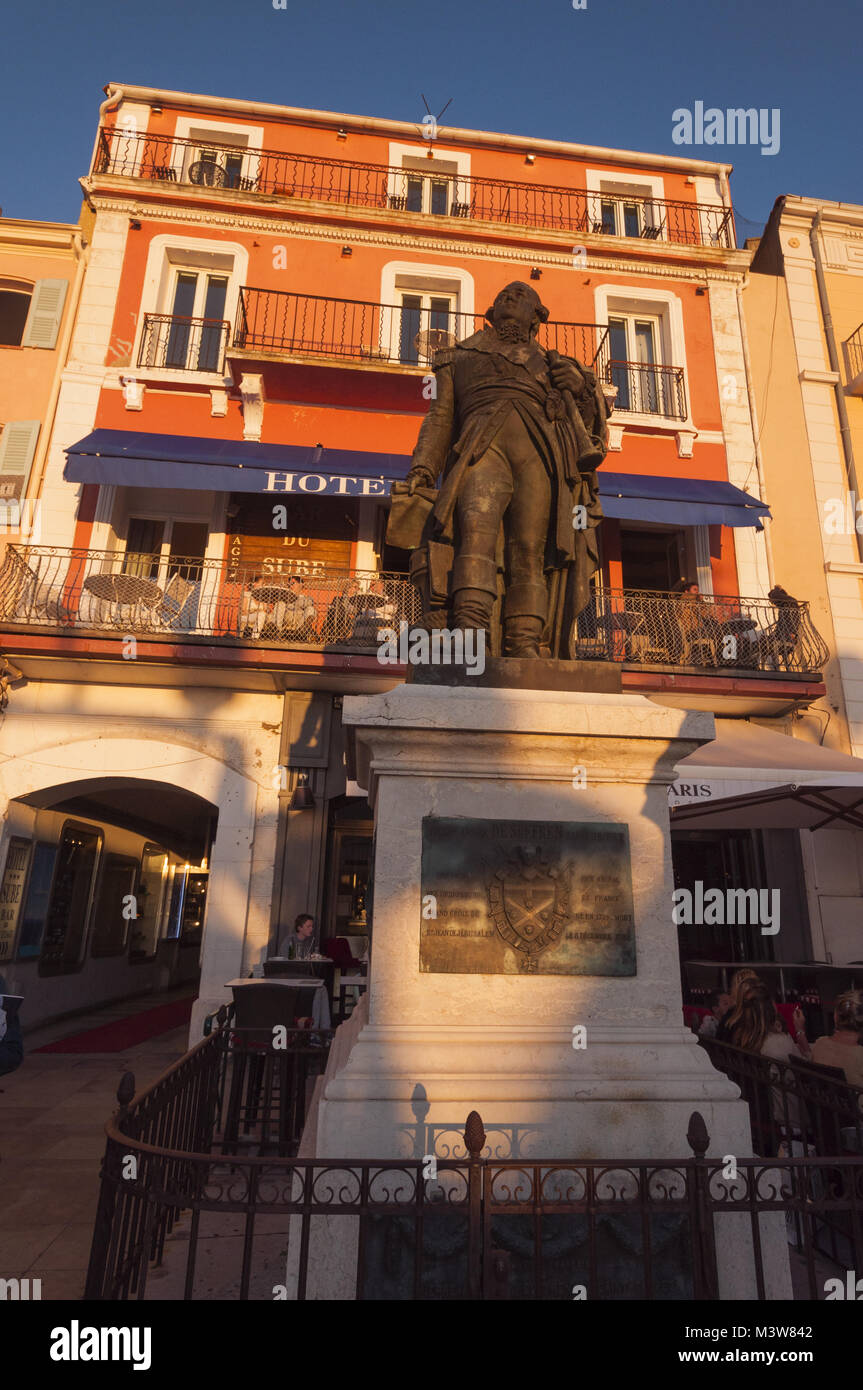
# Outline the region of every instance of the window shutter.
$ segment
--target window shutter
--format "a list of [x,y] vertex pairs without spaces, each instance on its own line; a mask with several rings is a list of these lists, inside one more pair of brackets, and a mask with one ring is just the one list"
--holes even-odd
[[53,349],[56,343],[66,295],[68,288],[68,281],[58,279],[44,279],[36,282],[31,300],[30,309],[21,343],[22,346]]
[[39,420],[15,421],[7,423],[0,437],[0,504],[12,499],[19,499],[25,494],[41,425]]

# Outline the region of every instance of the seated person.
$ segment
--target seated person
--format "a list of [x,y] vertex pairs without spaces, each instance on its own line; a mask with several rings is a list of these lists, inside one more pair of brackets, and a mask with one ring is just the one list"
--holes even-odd
[[284,582],[284,586],[287,591],[286,596],[276,603],[272,619],[272,623],[279,636],[290,636],[307,640],[314,636],[314,624],[316,616],[316,607],[307,594],[303,592],[300,576],[290,575]]
[[[793,1057],[803,1059],[804,1053],[787,1032],[776,1010],[767,988],[761,981],[746,981],[737,1019],[731,1029],[730,1041],[733,1045],[766,1058],[781,1062]],[[792,1134],[800,1130],[799,1104],[796,1097],[788,1095],[781,1086],[771,1086],[773,1116],[776,1123],[784,1129],[790,1127]]]
[[728,1013],[731,1007],[731,996],[726,993],[715,991],[709,998],[711,1012],[704,1016],[698,1029],[698,1037],[715,1038],[721,1021]]
[[863,1049],[858,1045],[863,1034],[863,992],[853,989],[838,996],[834,1004],[834,1031],[832,1036],[822,1036],[812,1044],[811,1060],[817,1064],[841,1068],[849,1084],[863,1088]]
[[361,591],[359,582],[351,579],[346,586],[344,591],[337,594],[329,604],[326,615],[323,635],[325,641],[345,640],[351,632],[357,610],[356,597]]
[[240,635],[246,637],[259,638],[265,625],[272,614],[273,605],[257,599],[252,591],[254,585],[261,582],[263,577],[259,573],[250,577],[242,595],[240,617]]
[[698,583],[681,578],[670,591],[678,597],[679,604],[676,616],[684,646],[683,658],[687,664],[704,664],[704,657],[714,660],[714,647],[722,631],[710,606],[701,596]]
[[739,1017],[741,999],[748,984],[753,981],[760,985],[760,981],[755,971],[750,968],[741,968],[733,975],[729,995],[729,1008],[719,1021],[715,1036],[718,1042],[730,1043],[731,1027]]
[[790,669],[798,640],[801,616],[801,607],[797,600],[777,584],[768,593],[768,598],[777,609],[777,621],[758,636],[756,645],[760,662],[763,666],[771,666],[777,669],[782,665]]
[[293,931],[286,936],[281,944],[280,953],[282,957],[297,959],[308,959],[313,952],[314,919],[310,914],[301,913],[296,917]]

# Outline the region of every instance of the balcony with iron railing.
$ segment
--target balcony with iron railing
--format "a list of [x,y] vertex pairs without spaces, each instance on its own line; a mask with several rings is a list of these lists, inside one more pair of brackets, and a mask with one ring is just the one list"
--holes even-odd
[[855,332],[844,344],[845,349],[848,384],[847,390],[850,395],[863,396],[863,324],[861,324]]
[[417,592],[404,574],[339,570],[311,562],[295,562],[290,572],[265,573],[262,568],[199,558],[61,548],[8,546],[0,574],[0,622],[7,624],[120,633],[186,641],[194,638],[280,646],[376,652],[379,629],[419,618]]
[[[243,286],[240,292],[233,348],[241,353],[324,357],[393,366],[428,367],[438,349],[458,342],[484,327],[485,315],[459,312],[448,305],[439,308],[406,302],[394,305]],[[602,324],[568,322],[549,322],[540,326],[538,338],[541,346],[581,360],[601,374],[607,368],[608,328]]]
[[320,157],[162,135],[102,129],[92,173],[96,176],[108,175],[246,194],[329,203],[408,215],[455,218],[585,236],[606,236],[695,247],[732,249],[736,246],[731,209],[724,206],[619,193],[460,175],[432,167],[427,172],[409,168]]
[[685,420],[687,416],[686,394],[683,367],[610,360],[606,365],[604,380],[616,388],[615,413],[647,414],[675,420]]
[[[94,631],[185,642],[195,640],[376,654],[381,630],[419,622],[420,604],[416,590],[404,573],[338,570],[315,562],[295,562],[278,574],[215,560],[93,550],[9,545],[0,572],[0,623],[6,630],[47,629],[64,633]],[[632,670],[751,675],[773,673],[777,679],[814,679],[823,668],[830,654],[811,621],[807,603],[781,608],[766,599],[734,596],[687,598],[649,590],[595,589],[572,634],[569,653],[576,659],[617,663]]]
[[680,596],[662,591],[595,588],[586,607],[578,617],[573,638],[573,654],[577,659],[612,661],[627,667],[660,670],[783,674],[783,678],[812,678],[821,673],[830,653],[811,620],[808,602],[778,607],[768,599],[718,595]]
[[226,345],[229,337],[230,323],[224,320],[161,314],[145,314],[138,358],[138,368],[161,368],[177,371],[223,372]]

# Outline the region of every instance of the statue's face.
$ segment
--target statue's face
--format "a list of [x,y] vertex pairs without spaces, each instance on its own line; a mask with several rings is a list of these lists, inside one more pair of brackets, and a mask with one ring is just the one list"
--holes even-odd
[[505,287],[496,297],[493,307],[493,324],[496,329],[504,329],[523,339],[527,339],[538,324],[534,324],[539,299],[534,290],[527,284],[520,282],[513,282]]

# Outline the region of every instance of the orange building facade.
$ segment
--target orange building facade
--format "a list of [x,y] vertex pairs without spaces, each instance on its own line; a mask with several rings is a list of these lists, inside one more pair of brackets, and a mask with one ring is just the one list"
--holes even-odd
[[[79,927],[52,926],[50,902],[24,904],[9,946],[21,987],[47,1016],[95,997],[115,997],[202,973],[196,1021],[222,1001],[224,981],[257,963],[301,909],[315,913],[320,940],[344,935],[360,950],[366,938],[372,818],[362,790],[346,778],[339,711],[342,694],[391,687],[405,672],[377,661],[377,630],[416,613],[405,554],[385,544],[389,486],[405,474],[433,389],[433,352],[477,330],[498,290],[510,280],[530,280],[551,312],[539,341],[592,365],[614,410],[600,484],[605,514],[593,602],[571,636],[571,655],[620,663],[624,687],[672,704],[779,721],[822,695],[817,635],[786,662],[763,660],[757,638],[777,617],[766,597],[772,575],[740,301],[750,256],[736,247],[726,165],[109,84],[84,190],[91,235],[88,264],[43,477],[41,545],[19,548],[4,567],[4,644],[29,681],[14,698],[33,718],[5,794],[18,808],[17,838],[39,842],[38,817],[48,813],[72,866],[68,876]],[[100,913],[117,913],[99,878],[112,827],[138,838],[114,857],[151,856],[146,930],[99,927]],[[716,635],[681,644],[668,593],[681,577],[698,583],[701,594],[754,639],[719,651]],[[95,930],[110,947],[94,988],[88,944]],[[183,912],[193,881],[205,906],[187,928]]]

